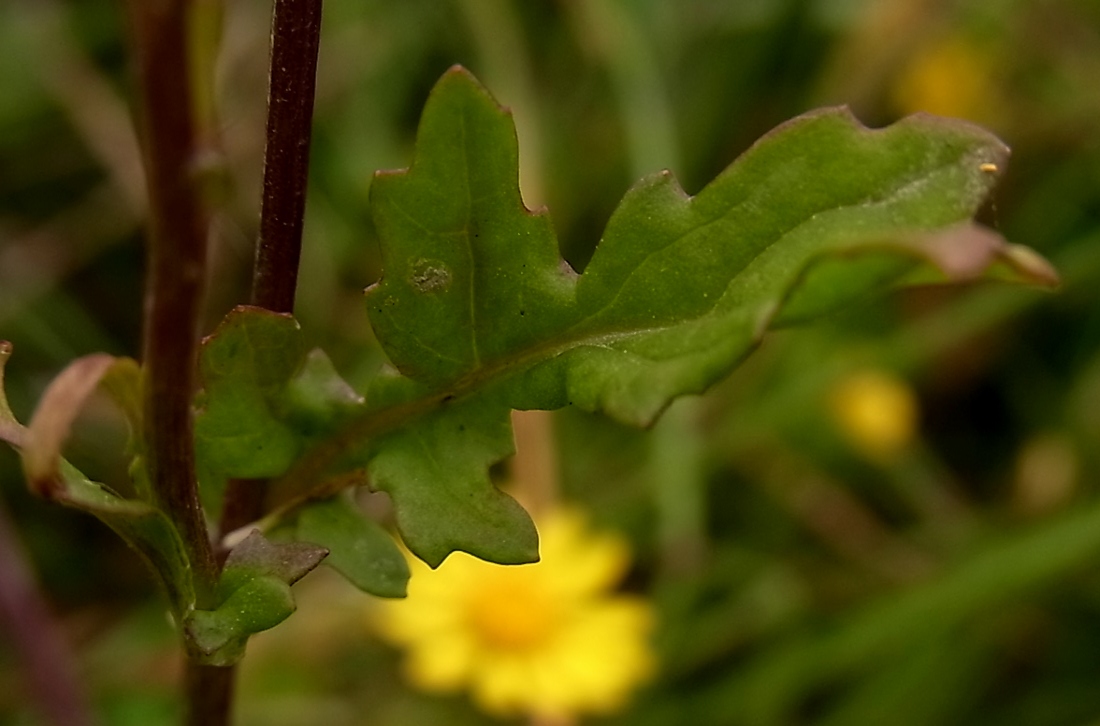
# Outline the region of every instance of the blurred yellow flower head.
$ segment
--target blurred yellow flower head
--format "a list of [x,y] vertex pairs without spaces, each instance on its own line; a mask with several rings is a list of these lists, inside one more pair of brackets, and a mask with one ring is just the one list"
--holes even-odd
[[410,682],[424,690],[446,693],[468,688],[479,707],[495,716],[530,715],[550,718],[612,712],[624,706],[633,689],[649,677],[655,668],[649,638],[653,623],[653,611],[643,599],[612,593],[630,563],[627,544],[616,535],[591,533],[579,512],[566,510],[554,512],[539,522],[541,562],[532,565],[500,566],[457,552],[434,571],[414,558],[407,600],[384,601],[377,617],[381,637],[406,650],[405,667]]
[[830,408],[842,434],[863,454],[873,459],[882,460],[892,459],[902,452],[915,436],[918,418],[918,406],[916,397],[907,383],[896,376],[882,371],[868,370],[851,374],[841,379],[832,389],[830,395]]
[[994,120],[999,106],[990,61],[974,44],[959,36],[951,36],[937,41],[921,49],[902,70],[893,89],[893,100],[900,111],[905,114],[923,111],[945,116],[951,116],[986,122]]

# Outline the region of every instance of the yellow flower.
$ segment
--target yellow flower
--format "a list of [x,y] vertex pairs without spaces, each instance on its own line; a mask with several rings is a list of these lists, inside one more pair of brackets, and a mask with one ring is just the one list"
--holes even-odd
[[889,373],[869,370],[848,375],[832,388],[830,399],[832,413],[843,435],[861,452],[872,459],[889,460],[900,454],[916,435],[918,408],[916,397],[906,382]]
[[500,567],[461,553],[452,554],[435,572],[413,559],[407,599],[382,602],[378,618],[378,631],[387,640],[406,649],[405,670],[411,682],[424,690],[446,693],[469,688],[476,703],[487,712],[500,716],[527,715],[558,719],[584,713],[608,713],[623,707],[633,689],[651,675],[655,665],[648,638],[654,620],[651,608],[641,599],[611,593],[629,565],[627,546],[618,536],[588,532],[582,516],[572,511],[557,511],[539,523],[541,562],[529,565]]
[[989,60],[972,44],[959,37],[948,37],[931,44],[917,53],[903,69],[893,89],[893,99],[898,109],[904,113],[924,111],[940,115],[962,117],[977,121],[993,120],[999,105]]

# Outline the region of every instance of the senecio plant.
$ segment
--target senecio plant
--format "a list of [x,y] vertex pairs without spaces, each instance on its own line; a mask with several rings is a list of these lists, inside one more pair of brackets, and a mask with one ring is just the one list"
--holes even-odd
[[[920,115],[871,131],[840,107],[814,111],[773,129],[695,196],[686,195],[668,170],[647,176],[626,192],[582,275],[562,261],[548,213],[524,208],[517,184],[517,142],[511,115],[463,68],[448,69],[427,98],[410,169],[376,173],[368,200],[381,245],[383,274],[364,294],[371,324],[388,361],[363,391],[352,390],[321,350],[309,350],[292,310],[302,220],[320,0],[276,1],[264,192],[252,304],[237,307],[202,342],[196,321],[202,298],[207,218],[197,155],[200,147],[188,0],[128,3],[149,203],[146,323],[141,361],[98,354],[76,360],[50,384],[25,427],[0,396],[0,437],[20,451],[29,487],[38,495],[97,516],[139,552],[164,590],[186,657],[187,724],[227,724],[234,669],[250,635],[277,625],[295,610],[292,585],[323,561],[368,594],[402,597],[410,571],[389,533],[357,509],[347,492],[360,485],[390,495],[400,536],[409,551],[433,568],[456,550],[506,566],[539,559],[537,531],[525,510],[490,482],[489,467],[513,453],[510,411],[575,407],[647,427],[675,397],[702,392],[745,358],[769,329],[800,323],[899,285],[991,277],[1051,286],[1055,275],[1041,258],[970,221],[1004,168],[1009,150],[990,133],[966,123]],[[92,482],[60,456],[81,404],[98,387],[115,399],[131,425],[129,484]]]

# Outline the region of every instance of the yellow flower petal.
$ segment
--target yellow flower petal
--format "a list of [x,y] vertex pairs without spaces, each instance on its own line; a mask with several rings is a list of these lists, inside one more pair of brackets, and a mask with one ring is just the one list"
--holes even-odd
[[421,643],[411,650],[405,664],[407,674],[410,680],[422,689],[430,691],[453,691],[464,685],[477,655],[475,643],[464,633],[457,631],[452,633],[442,634],[432,639],[429,644]]
[[655,665],[648,638],[653,626],[653,611],[643,599],[618,596],[610,591],[630,566],[627,543],[613,535],[589,533],[582,514],[566,511],[553,513],[539,524],[542,560],[538,564],[508,567],[489,564],[463,554],[454,554],[435,571],[415,563],[406,601],[388,601],[379,607],[377,630],[382,637],[407,650],[405,669],[411,683],[430,692],[468,687],[476,704],[487,712],[503,716],[526,714],[560,717],[589,712],[607,713],[623,707],[636,687],[652,675]]
[[619,582],[629,566],[629,551],[625,541],[615,535],[586,533],[584,518],[576,512],[566,511],[553,518],[540,531],[540,553],[543,558],[556,562],[570,562],[569,568],[549,568],[544,575],[560,593],[584,596],[607,590]]
[[503,716],[512,715],[523,712],[530,700],[531,692],[531,679],[525,658],[510,654],[483,661],[476,669],[472,686],[474,700],[484,711]]
[[950,36],[937,40],[919,51],[902,70],[893,90],[894,102],[902,113],[922,111],[948,116],[954,116],[987,122],[994,119],[999,104],[995,94],[996,84],[990,61],[973,42],[958,36]]

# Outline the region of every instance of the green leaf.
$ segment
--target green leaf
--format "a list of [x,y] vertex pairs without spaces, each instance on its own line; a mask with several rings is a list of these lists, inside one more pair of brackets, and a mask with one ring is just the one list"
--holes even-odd
[[325,548],[305,543],[273,543],[262,536],[258,530],[254,530],[230,552],[218,584],[219,606],[213,610],[194,610],[188,618],[185,627],[189,645],[205,665],[229,666],[242,658],[249,635],[275,627],[292,614],[296,608],[290,586],[319,564],[328,552]]
[[104,485],[89,479],[60,456],[60,448],[83,401],[101,378],[121,392],[133,387],[136,365],[130,359],[111,359],[105,356],[90,356],[77,360],[48,387],[32,420],[31,430],[16,421],[7,401],[3,383],[3,369],[12,351],[10,343],[0,340],[0,437],[23,455],[29,481],[34,491],[56,502],[94,515],[121,536],[148,564],[165,590],[175,616],[180,620],[196,601],[190,564],[181,536],[168,517],[150,502],[123,498]]
[[530,562],[537,557],[534,527],[519,506],[492,486],[487,467],[512,453],[510,410],[576,407],[646,426],[677,396],[701,392],[736,366],[772,327],[810,320],[885,289],[907,284],[991,277],[1050,285],[1058,280],[1044,260],[969,222],[1004,167],[1008,149],[990,133],[962,122],[917,115],[882,130],[868,130],[843,109],[824,109],[795,119],[770,132],[695,197],[687,196],[668,172],[655,173],[632,188],[614,214],[584,274],[578,275],[563,262],[547,215],[524,208],[517,185],[517,143],[511,118],[467,72],[455,67],[433,89],[420,122],[415,159],[408,171],[379,173],[371,187],[370,207],[381,245],[383,276],[366,294],[371,324],[394,369],[374,379],[363,404],[349,404],[336,416],[314,417],[309,448],[274,484],[285,508],[331,492],[335,475],[363,467],[371,486],[391,494],[402,536],[413,552],[433,566],[457,548],[500,563]]
[[537,391],[526,380],[508,399],[521,407],[554,408],[570,403],[646,426],[675,396],[703,391],[747,353],[812,273],[830,260],[875,256],[875,264],[858,264],[835,285],[814,285],[798,296],[797,319],[808,319],[904,277],[921,257],[955,274],[948,264],[956,253],[973,260],[964,277],[1000,258],[1014,264],[1002,242],[991,248],[988,235],[957,234],[955,248],[945,249],[936,234],[966,223],[987,195],[1008,152],[993,135],[965,123],[918,115],[879,132],[865,129],[844,109],[825,109],[796,119],[772,131],[695,197],[686,196],[668,171],[653,175],[631,189],[612,218],[584,275],[576,276],[563,264],[547,217],[524,209],[518,192],[516,141],[511,119],[465,71],[452,68],[433,90],[420,125],[416,157],[409,171],[378,175],[369,198],[382,246],[384,278],[366,293],[372,324],[390,360],[405,376],[458,395],[505,377],[525,375],[540,365]]
[[451,551],[462,550],[505,565],[538,561],[538,534],[526,513],[516,501],[493,486],[488,475],[490,465],[513,453],[513,446],[508,407],[473,402],[445,406],[419,417],[414,423],[384,434],[369,445],[369,478],[372,488],[391,494],[400,531],[410,550],[432,567],[438,566]]
[[324,488],[356,481],[344,474],[349,470],[366,467],[372,488],[392,494],[400,531],[410,550],[430,564],[437,565],[452,551],[459,549],[502,563],[522,563],[537,560],[537,533],[526,512],[511,498],[497,490],[488,479],[488,467],[513,451],[507,406],[428,408],[417,428],[382,427],[377,436],[355,430],[357,422],[375,423],[369,413],[392,402],[405,402],[419,390],[412,381],[391,377],[389,388],[380,381],[374,387],[372,408],[341,379],[321,351],[305,354],[299,327],[290,316],[242,306],[233,311],[203,344],[201,366],[205,386],[196,423],[199,467],[222,477],[249,477],[281,475],[309,444],[341,432],[354,434],[339,465],[310,471],[312,495],[334,493]]
[[281,623],[297,609],[289,585],[274,577],[259,577],[248,581],[230,595],[218,609],[212,611],[194,610],[186,623],[186,635],[196,661],[205,665],[226,667],[237,663],[244,655],[248,638],[254,633],[269,629]]
[[196,418],[196,452],[202,469],[214,470],[228,477],[259,478],[275,476],[284,472],[298,455],[301,444],[299,436],[281,417],[280,398],[290,378],[302,364],[306,352],[298,324],[291,316],[271,313],[246,317],[246,308],[238,308],[230,313],[215,332],[203,341],[200,363],[200,373],[203,389]]
[[61,460],[61,487],[52,493],[50,498],[57,503],[84,511],[97,517],[114,531],[145,560],[164,589],[174,613],[178,620],[196,602],[190,562],[181,536],[175,526],[165,514],[150,503],[122,498],[103,484],[91,480],[66,461]]
[[365,592],[381,597],[396,598],[404,597],[410,573],[404,556],[388,532],[378,524],[361,513],[346,496],[338,496],[323,501],[311,503],[298,514],[296,537],[299,541],[317,543],[330,551],[326,564],[339,572],[354,585]]

